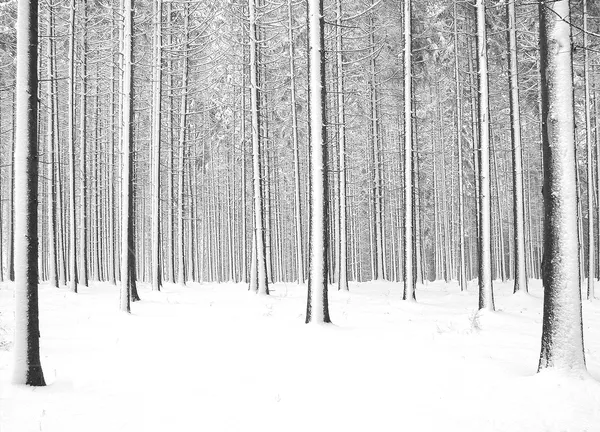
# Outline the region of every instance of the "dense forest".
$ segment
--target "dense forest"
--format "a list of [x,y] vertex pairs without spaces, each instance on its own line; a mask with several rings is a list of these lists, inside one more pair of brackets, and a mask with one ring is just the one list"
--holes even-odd
[[[121,284],[121,309],[130,311],[130,302],[139,300],[136,282],[148,283],[158,292],[163,283],[242,282],[264,295],[274,282],[308,282],[307,321],[329,322],[327,284],[348,291],[348,281],[397,280],[406,300],[419,300],[418,287],[427,281],[456,281],[463,292],[469,280],[478,280],[480,309],[494,310],[493,281],[514,281],[514,290],[527,292],[530,279],[544,279],[546,309],[540,367],[584,364],[583,355],[563,359],[551,352],[566,333],[550,329],[561,320],[552,313],[570,304],[568,338],[582,341],[580,284],[587,283],[587,299],[594,299],[594,280],[600,276],[600,151],[598,147],[598,93],[600,81],[600,5],[595,1],[567,2],[422,0],[386,1],[265,1],[61,0],[40,2],[7,0],[0,3],[0,279],[14,281],[23,262],[26,236],[38,249],[35,278],[76,292],[93,280]],[[27,82],[37,88],[37,105],[25,110],[19,91],[19,32],[28,33],[35,53],[23,67],[38,74]],[[17,9],[30,3],[30,21],[17,25]],[[575,271],[577,283],[571,293],[552,288],[569,283]],[[32,140],[29,156],[19,152],[19,138]],[[25,190],[33,175],[38,177],[36,189]],[[30,211],[38,214],[23,232]],[[18,166],[25,158],[34,165]]]

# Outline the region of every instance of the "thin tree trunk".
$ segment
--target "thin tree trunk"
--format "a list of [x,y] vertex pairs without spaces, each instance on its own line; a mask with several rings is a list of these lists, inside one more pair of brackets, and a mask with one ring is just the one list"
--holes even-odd
[[69,92],[68,115],[68,121],[69,135],[68,133],[69,175],[70,194],[69,197],[69,232],[70,236],[69,245],[69,287],[72,292],[77,292],[78,279],[77,262],[76,225],[76,202],[75,195],[76,191],[75,170],[75,9],[76,5],[75,0],[72,0],[70,7],[70,34],[69,57]]
[[133,108],[132,45],[132,33],[133,29],[132,20],[132,6],[133,0],[122,0],[122,11],[124,19],[123,38],[123,65],[122,78],[123,104],[122,108],[121,165],[121,252],[120,256],[121,266],[120,311],[130,313],[131,293],[130,288],[131,280],[135,278],[135,274],[130,267],[130,257],[129,250],[135,247],[133,243],[133,235],[129,232],[131,227],[130,220],[133,216],[131,211],[133,207],[133,171],[132,167],[133,141],[132,132]]
[[595,268],[594,251],[594,230],[593,215],[594,211],[593,206],[593,185],[594,183],[592,178],[593,164],[591,108],[590,97],[591,92],[589,70],[588,33],[588,7],[587,0],[583,0],[583,41],[584,63],[584,81],[585,87],[584,91],[585,111],[586,137],[587,161],[587,191],[588,207],[587,211],[588,223],[588,269],[587,300],[594,300],[594,272]]
[[523,172],[521,134],[521,127],[519,97],[516,27],[516,10],[514,1],[508,1],[507,6],[508,32],[508,47],[509,89],[511,124],[512,153],[513,165],[513,215],[515,251],[514,280],[514,292],[522,291],[528,293],[528,284],[527,271],[525,263],[526,254],[525,243],[524,199]]
[[294,210],[296,234],[296,247],[297,277],[298,283],[304,283],[305,279],[304,262],[301,200],[300,179],[299,148],[296,91],[296,87],[295,74],[296,76],[294,56],[295,57],[293,30],[293,17],[292,0],[288,0],[288,28],[289,50],[290,74],[290,84],[291,96],[290,100],[292,121],[292,134],[294,158],[294,175],[295,193]]
[[456,134],[458,157],[458,183],[459,231],[459,283],[461,291],[466,291],[467,287],[466,281],[465,246],[464,211],[463,167],[462,144],[462,122],[463,118],[462,103],[462,98],[460,82],[460,78],[458,32],[458,0],[454,0],[454,52],[455,56],[454,61],[455,95],[456,105]]
[[371,14],[369,18],[369,40],[371,52],[370,59],[370,72],[369,81],[371,113],[371,141],[373,161],[373,177],[374,221],[375,271],[374,279],[381,280],[385,279],[384,259],[383,248],[382,187],[381,180],[381,156],[379,147],[380,141],[379,132],[379,124],[377,100],[376,63],[375,58],[376,54],[375,39],[374,33],[375,29],[374,16]]
[[337,103],[339,130],[338,129],[339,157],[339,208],[338,212],[339,222],[338,290],[348,291],[348,252],[347,203],[346,134],[345,102],[344,87],[344,66],[342,25],[342,0],[336,0],[336,28],[337,84]]
[[152,113],[152,209],[151,248],[152,259],[151,270],[151,280],[152,290],[160,291],[162,280],[160,256],[160,222],[161,224],[160,187],[161,174],[160,167],[161,139],[161,114],[162,86],[162,0],[155,0],[154,5],[154,28],[153,61],[153,90]]
[[[86,118],[87,104],[87,6],[87,0],[83,0],[81,4],[82,12],[81,20],[82,36],[82,55],[81,72],[82,76],[80,102],[80,122],[79,126],[80,136],[80,171],[81,175],[80,192],[80,242],[80,246],[78,251],[80,255],[79,283],[84,287],[88,287],[88,249],[87,214],[87,185],[88,181],[87,176],[87,122]],[[72,226],[75,227],[75,221]]]
[[413,141],[412,90],[412,0],[405,0],[404,5],[404,107],[404,220],[403,271],[404,283],[403,300],[415,301],[416,297],[415,293],[416,281],[414,270],[415,261],[414,250],[414,240],[413,181]]
[[[47,161],[48,213],[48,249],[49,271],[49,281],[51,286],[58,287],[57,265],[56,223],[56,207],[55,203],[56,191],[55,162],[55,152],[54,145],[56,137],[55,134],[54,113],[57,108],[54,103],[55,99],[54,92],[56,91],[54,63],[54,20],[52,6],[48,5],[48,38],[46,46],[47,54],[48,80],[46,84],[47,94],[48,113],[47,118],[47,147],[48,157]],[[2,272],[0,269],[0,281],[2,278]],[[2,262],[2,258],[0,254],[0,266]]]
[[184,227],[184,184],[185,154],[187,118],[189,63],[188,56],[189,24],[189,12],[188,5],[184,4],[184,36],[185,41],[183,45],[182,71],[181,84],[182,91],[180,109],[179,142],[178,140],[179,148],[178,191],[178,236],[178,267],[177,280],[179,285],[186,285],[184,244],[185,246]]
[[479,250],[479,309],[494,310],[491,264],[492,260],[491,251],[491,203],[490,196],[491,192],[490,181],[490,128],[489,105],[489,89],[487,55],[487,44],[485,14],[485,0],[476,0],[477,41],[477,67],[479,98],[479,152]]

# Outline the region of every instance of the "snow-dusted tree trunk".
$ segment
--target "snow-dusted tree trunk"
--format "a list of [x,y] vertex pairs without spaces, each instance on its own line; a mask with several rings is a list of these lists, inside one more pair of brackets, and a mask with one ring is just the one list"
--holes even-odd
[[[167,199],[169,204],[167,208],[167,235],[168,251],[167,262],[169,282],[175,282],[175,245],[174,198],[174,145],[171,145],[168,154],[168,168]],[[175,102],[172,90],[168,92],[169,108],[167,112],[167,124],[169,125],[168,136],[168,141],[173,143],[174,139],[174,117],[173,113]],[[172,2],[167,2],[165,14],[168,18],[169,30],[166,35],[165,42],[166,46],[172,46],[173,40],[173,25],[171,21],[173,6]],[[168,71],[167,86],[172,89],[174,84],[173,65],[172,55],[168,55],[166,63],[166,70]]]
[[[242,230],[241,236],[242,240],[242,255],[241,282],[245,284],[248,283],[248,254],[247,241],[248,223],[246,210],[247,208],[247,176],[246,123],[246,117],[245,113],[246,107],[246,95],[247,91],[246,82],[246,56],[245,49],[246,45],[244,36],[242,36],[243,47],[242,75],[242,79],[241,112],[240,116],[241,128],[241,146],[240,150],[241,154],[241,194],[242,204],[241,208]],[[244,33],[243,28],[244,28],[242,19],[242,34]]]
[[542,266],[542,277],[544,289],[544,307],[541,351],[538,371],[548,368],[585,370],[585,363],[582,328],[580,274],[579,269],[576,176],[575,152],[574,108],[572,77],[572,47],[569,0],[539,1],[540,35],[543,161],[544,177],[543,193],[544,197],[544,256]]
[[347,217],[347,192],[346,169],[346,125],[345,112],[343,52],[342,19],[342,0],[336,0],[336,47],[337,67],[336,71],[337,93],[338,126],[339,162],[339,211],[338,209],[339,225],[338,276],[338,289],[344,291],[348,291],[348,247],[347,242],[348,238]]
[[411,301],[415,300],[415,288],[416,284],[414,272],[414,250],[413,203],[413,150],[412,97],[412,28],[411,23],[412,15],[411,6],[412,0],[405,0],[404,5],[404,115],[404,204],[403,266],[404,288],[403,299]]
[[[373,184],[374,222],[373,233],[374,239],[373,243],[374,249],[374,279],[381,280],[385,279],[385,274],[383,220],[383,209],[382,164],[383,157],[380,148],[380,120],[378,116],[377,68],[376,63],[377,50],[375,38],[375,20],[372,12],[369,17],[369,39],[370,49],[369,74],[370,102],[371,116],[370,120],[371,124],[371,143],[373,163]],[[371,8],[375,6],[374,0],[371,3]]]
[[463,177],[462,132],[463,103],[461,91],[460,78],[459,53],[458,4],[458,0],[455,0],[453,5],[454,25],[454,68],[455,90],[456,112],[456,138],[458,157],[458,186],[459,234],[459,265],[459,282],[461,291],[466,291],[466,264],[465,259],[464,196]]
[[184,4],[184,36],[182,67],[181,87],[182,91],[181,97],[180,112],[179,136],[178,143],[179,150],[178,187],[178,196],[177,200],[178,210],[178,240],[177,244],[178,256],[178,262],[177,283],[184,286],[186,282],[185,262],[184,211],[184,195],[185,143],[187,123],[188,95],[189,64],[188,55],[189,27],[189,9],[187,4]]
[[13,383],[44,387],[45,383],[40,360],[39,345],[38,290],[38,217],[37,213],[38,197],[37,101],[38,73],[37,69],[38,27],[38,0],[23,0],[18,2],[17,36],[16,113],[15,159],[15,191],[19,198],[15,203],[15,301],[15,322]]
[[[108,210],[108,237],[109,260],[107,264],[109,270],[108,275],[109,280],[112,284],[116,284],[117,276],[117,255],[116,236],[115,209],[116,205],[115,192],[115,140],[115,127],[120,124],[120,120],[116,120],[115,99],[118,100],[113,93],[110,95],[109,114],[110,121],[109,144],[109,161],[107,181],[108,195],[108,205],[110,206]],[[111,68],[110,79],[111,84],[110,86],[111,90],[118,89],[118,82],[115,78],[118,74],[118,69],[117,62],[114,62]]]
[[258,35],[256,23],[256,7],[255,0],[249,0],[250,77],[251,105],[252,145],[253,149],[254,201],[255,236],[257,285],[256,289],[259,294],[269,294],[267,275],[266,248],[263,197],[262,186],[262,171],[261,167],[262,161],[262,152],[260,122],[260,100],[258,78],[258,61],[257,59],[258,47],[257,39]]
[[129,250],[135,247],[133,243],[133,237],[129,231],[131,227],[130,220],[132,216],[133,182],[132,157],[133,127],[132,123],[133,117],[133,110],[132,43],[132,33],[133,29],[132,22],[132,6],[133,0],[124,0],[122,10],[124,22],[122,48],[123,67],[122,74],[122,120],[121,153],[121,273],[120,300],[120,310],[129,313],[131,300],[130,279],[135,276],[130,270],[130,263]]
[[157,291],[161,289],[162,281],[160,255],[160,180],[161,115],[162,85],[162,0],[155,0],[154,4],[153,72],[152,131],[152,206],[151,251],[152,256],[151,273],[151,281],[152,289]]
[[[56,208],[55,200],[56,194],[55,155],[54,143],[56,138],[55,133],[55,97],[54,93],[56,90],[54,64],[54,21],[52,7],[48,6],[48,39],[46,45],[48,76],[46,87],[48,109],[47,120],[47,173],[48,200],[47,204],[48,210],[48,245],[49,281],[52,286],[58,287],[57,261]],[[0,269],[0,281],[2,271]],[[2,262],[0,254],[0,263]]]
[[523,291],[528,292],[528,281],[525,262],[526,257],[525,242],[524,196],[521,130],[518,78],[516,25],[516,10],[514,1],[507,1],[508,36],[508,68],[511,127],[513,169],[513,210],[515,255],[514,266],[514,292]]
[[306,323],[326,323],[330,322],[328,306],[328,278],[327,241],[328,213],[327,192],[328,184],[327,161],[326,114],[325,105],[326,101],[323,0],[308,0],[308,42],[309,88],[310,166],[311,186],[310,193],[311,197],[310,216],[310,253]]
[[83,287],[88,287],[88,249],[87,210],[87,190],[88,186],[87,171],[87,84],[87,0],[81,1],[81,24],[82,28],[81,41],[82,45],[80,103],[80,120],[79,125],[80,139],[80,173],[81,177],[80,186],[80,244],[79,251],[80,259],[79,282]]
[[487,44],[485,13],[485,0],[476,0],[477,40],[477,67],[479,98],[478,108],[479,112],[479,180],[479,227],[478,240],[479,244],[478,259],[479,309],[485,309],[494,310],[494,303],[492,283],[491,254],[491,224],[490,149],[489,87],[488,77]]
[[78,279],[77,262],[76,223],[76,201],[75,196],[76,192],[75,171],[75,15],[76,1],[72,0],[70,6],[70,33],[69,56],[69,72],[68,131],[69,175],[69,270],[69,287],[71,291],[77,292]]
[[591,91],[589,69],[588,28],[588,4],[587,0],[583,0],[583,24],[584,80],[585,121],[586,131],[587,167],[587,201],[588,207],[587,211],[588,223],[588,269],[587,300],[594,300],[594,272],[595,268],[594,249],[594,226],[593,219],[594,215],[593,184],[593,153],[592,132],[591,109],[590,97]]
[[298,124],[297,118],[295,68],[295,54],[293,34],[293,15],[292,0],[288,0],[288,27],[289,49],[290,75],[290,86],[291,94],[290,99],[292,122],[292,134],[294,157],[294,177],[295,193],[294,210],[296,234],[296,249],[297,275],[298,283],[304,283],[305,279],[303,244],[302,217],[301,202],[299,153]]

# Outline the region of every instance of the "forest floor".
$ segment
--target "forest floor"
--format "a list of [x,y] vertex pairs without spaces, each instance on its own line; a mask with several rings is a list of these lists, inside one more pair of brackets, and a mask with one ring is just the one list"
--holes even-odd
[[133,304],[131,317],[118,312],[118,287],[95,283],[76,294],[42,285],[40,289],[41,351],[47,387],[35,388],[9,385],[13,318],[13,285],[0,283],[0,432],[102,432],[269,431],[278,432],[417,431],[600,432],[600,315],[600,302],[583,302],[584,330],[588,375],[566,375],[554,372],[536,374],[541,338],[542,291],[540,281],[530,281],[531,295],[512,295],[512,283],[495,283],[496,312],[477,315],[477,283],[469,283],[469,292],[461,294],[456,283],[437,282],[418,287],[416,305],[401,301],[401,284],[384,282],[351,283],[349,295],[330,289],[331,326],[305,326],[306,286],[278,283],[269,298],[250,294],[242,284],[192,284],[185,288],[167,284],[161,293],[150,292],[148,285],[140,284],[141,302]]

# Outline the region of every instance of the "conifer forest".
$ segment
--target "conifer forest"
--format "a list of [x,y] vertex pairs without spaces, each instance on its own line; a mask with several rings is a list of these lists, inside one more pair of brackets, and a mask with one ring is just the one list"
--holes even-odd
[[353,431],[594,432],[600,427],[600,243],[600,2],[587,0],[0,0],[0,431]]

